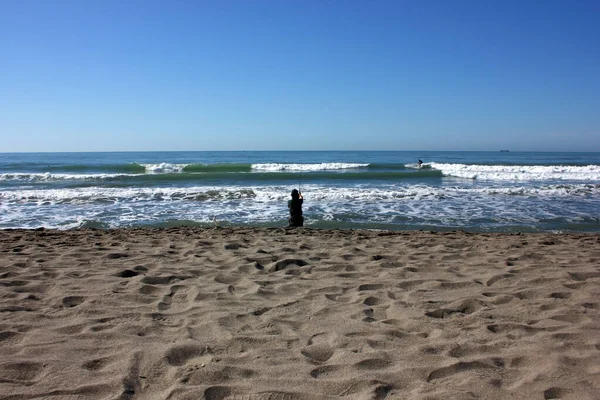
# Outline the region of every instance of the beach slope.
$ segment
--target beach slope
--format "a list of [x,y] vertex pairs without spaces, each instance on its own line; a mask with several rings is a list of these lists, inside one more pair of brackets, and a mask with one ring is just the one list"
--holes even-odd
[[600,236],[596,234],[491,234],[317,230],[313,229],[198,228],[50,231],[0,230],[0,399],[66,398],[105,399],[334,399],[596,399],[600,398]]

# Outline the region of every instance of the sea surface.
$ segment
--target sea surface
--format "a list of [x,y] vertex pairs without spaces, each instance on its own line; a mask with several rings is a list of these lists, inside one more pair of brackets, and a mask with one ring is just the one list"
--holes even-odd
[[95,153],[0,153],[0,229],[40,227],[66,229],[83,227],[104,228],[141,226],[164,227],[187,225],[212,226],[251,226],[282,227],[287,225],[287,203],[292,189],[299,188],[304,196],[305,226],[323,228],[354,228],[408,230],[455,230],[503,232],[600,232],[600,153],[462,152],[276,151],[270,152],[117,152]]

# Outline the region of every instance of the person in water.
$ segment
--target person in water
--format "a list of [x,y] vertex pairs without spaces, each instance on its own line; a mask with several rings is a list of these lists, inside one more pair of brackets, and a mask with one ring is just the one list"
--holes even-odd
[[302,207],[303,201],[303,197],[301,193],[297,190],[293,189],[291,193],[292,199],[288,201],[288,207],[290,214],[289,221],[289,225],[298,227],[303,226],[303,220],[304,222]]
[[418,167],[421,168],[422,167],[423,161],[419,159],[418,162]]

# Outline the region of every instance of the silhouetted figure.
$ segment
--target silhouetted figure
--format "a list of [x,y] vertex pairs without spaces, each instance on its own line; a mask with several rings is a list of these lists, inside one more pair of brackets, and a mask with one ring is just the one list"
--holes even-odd
[[420,169],[421,168],[423,163],[423,161],[419,159],[418,161],[418,165]]
[[302,208],[303,200],[302,194],[297,190],[293,189],[291,193],[292,199],[288,201],[288,207],[290,214],[289,221],[289,225],[298,227],[303,226],[303,221],[304,221]]

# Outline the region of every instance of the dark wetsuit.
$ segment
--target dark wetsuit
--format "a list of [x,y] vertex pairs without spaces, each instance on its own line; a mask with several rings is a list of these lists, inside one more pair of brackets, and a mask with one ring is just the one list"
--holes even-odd
[[303,199],[293,199],[288,201],[288,206],[290,213],[289,222],[290,226],[303,226],[303,213],[302,209]]

